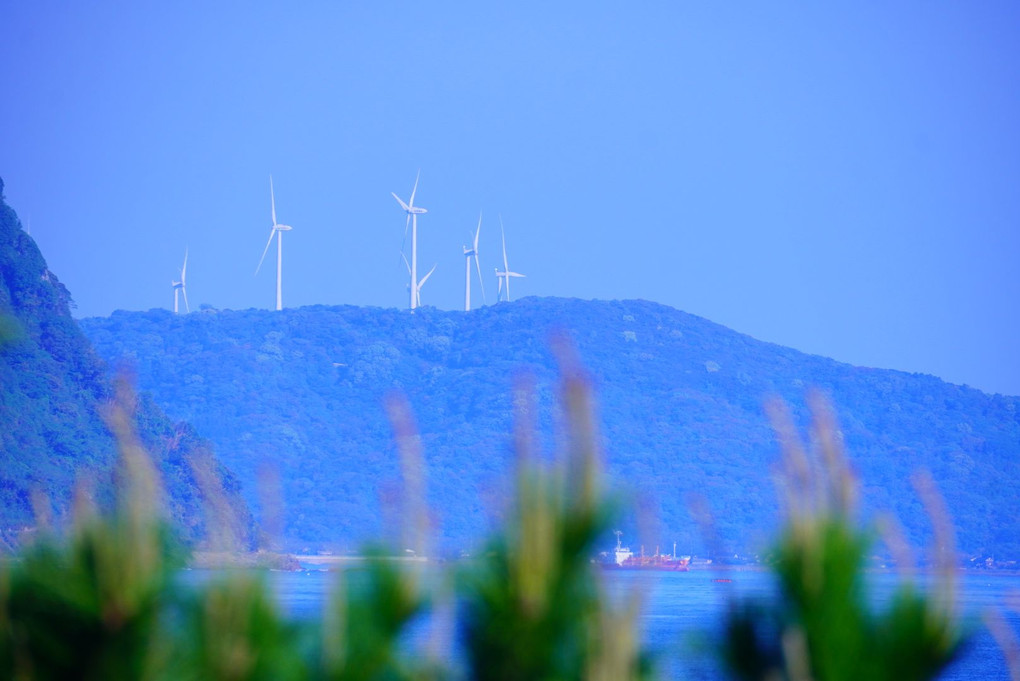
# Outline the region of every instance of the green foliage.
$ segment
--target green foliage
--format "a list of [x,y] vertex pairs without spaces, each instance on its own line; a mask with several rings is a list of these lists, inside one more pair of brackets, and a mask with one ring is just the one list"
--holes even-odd
[[0,677],[27,679],[151,679],[150,671],[164,661],[165,641],[160,630],[173,571],[182,564],[178,553],[172,548],[167,529],[153,511],[157,496],[154,474],[130,427],[130,412],[121,404],[111,413],[111,421],[121,441],[120,474],[124,485],[114,514],[101,519],[85,497],[79,500],[78,518],[66,543],[50,535],[37,541],[3,572],[0,600]]
[[[596,541],[608,530],[609,509],[600,490],[597,447],[586,385],[574,369],[566,373],[563,402],[571,432],[572,452],[553,474],[521,465],[515,509],[503,532],[497,536],[480,562],[465,570],[462,593],[464,601],[463,633],[473,678],[494,681],[523,681],[533,679],[639,679],[650,675],[649,661],[636,644],[633,618],[610,608],[591,564],[591,556],[597,552]],[[529,437],[518,437],[518,455],[528,460],[527,444]]]
[[300,655],[299,628],[284,622],[261,575],[242,572],[232,572],[186,598],[182,607],[184,614],[179,626],[167,634],[176,639],[174,661],[169,667],[168,677],[182,680],[237,681],[244,680],[287,681],[307,678],[307,663]]
[[0,314],[0,347],[15,340],[20,334],[20,329],[18,323],[14,318]]
[[935,597],[920,593],[909,580],[903,582],[885,611],[875,612],[866,597],[865,555],[871,543],[869,534],[858,528],[853,517],[856,488],[848,473],[834,425],[817,404],[814,438],[821,450],[821,461],[811,461],[793,435],[791,423],[780,418],[780,432],[786,448],[787,522],[777,543],[773,568],[779,579],[781,599],[772,605],[736,603],[729,613],[724,654],[734,675],[747,680],[781,679],[813,679],[819,681],[919,681],[932,678],[953,659],[962,638],[952,608],[954,565],[948,527],[938,513],[941,577]]
[[173,661],[165,670],[165,678],[226,681],[255,680],[321,679],[325,681],[356,681],[374,679],[424,679],[439,672],[424,663],[417,663],[401,654],[400,643],[413,617],[424,610],[426,602],[418,575],[380,554],[366,560],[363,567],[338,574],[338,583],[319,630],[313,624],[288,622],[281,616],[262,574],[246,571],[230,571],[180,599],[174,605],[177,623],[162,633],[174,649]]
[[325,677],[335,681],[358,681],[372,679],[392,679],[425,677],[427,666],[416,667],[399,655],[400,638],[413,618],[426,608],[426,598],[422,590],[421,575],[387,560],[380,554],[371,559],[366,569],[350,571],[343,575],[339,590],[328,611],[323,653]]

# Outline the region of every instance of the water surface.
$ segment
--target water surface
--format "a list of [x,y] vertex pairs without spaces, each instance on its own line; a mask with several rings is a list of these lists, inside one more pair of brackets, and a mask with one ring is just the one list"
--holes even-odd
[[[719,681],[726,678],[710,651],[712,637],[720,631],[728,600],[732,596],[766,599],[774,597],[775,585],[770,573],[757,570],[719,572],[696,571],[684,573],[662,572],[603,572],[607,589],[613,598],[639,597],[643,603],[640,620],[645,642],[657,653],[662,678]],[[980,623],[981,614],[989,608],[1000,608],[1016,635],[1020,639],[1020,614],[1001,608],[1006,595],[1020,593],[1020,576],[977,571],[961,574],[957,602],[965,624],[975,633],[959,658],[940,678],[946,681],[983,680],[1010,680],[1004,657],[996,642]],[[306,571],[269,573],[269,579],[282,609],[295,619],[318,619],[337,576],[328,571],[310,570]],[[450,622],[422,622],[410,636],[409,647],[422,647],[434,638],[435,629],[440,629],[440,640],[448,641],[450,659],[457,659],[455,637]],[[875,607],[881,608],[890,598],[898,582],[895,573],[876,572],[869,574],[870,591]],[[923,575],[919,580],[923,584],[932,582]],[[196,574],[188,579],[200,580],[205,578]],[[720,583],[720,577],[731,581]]]

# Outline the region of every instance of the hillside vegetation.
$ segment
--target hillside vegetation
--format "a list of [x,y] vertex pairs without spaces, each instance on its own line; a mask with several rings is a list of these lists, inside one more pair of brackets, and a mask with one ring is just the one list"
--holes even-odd
[[[75,487],[81,483],[100,504],[111,500],[111,476],[117,448],[102,415],[113,394],[106,367],[70,315],[71,295],[49,268],[32,237],[23,231],[15,211],[2,201],[3,184],[0,180],[0,327],[0,550],[13,547],[23,532],[36,528],[38,512],[60,524],[68,516]],[[208,445],[188,424],[171,422],[150,398],[138,400],[135,416],[141,441],[156,459],[167,485],[169,513],[185,540],[199,540],[204,532],[203,504],[190,460],[209,461],[226,486],[226,497],[240,509],[244,505],[238,493],[238,481],[209,458]]]
[[[43,536],[0,569],[0,677],[23,680],[70,679],[364,680],[369,679],[515,681],[541,679],[634,681],[692,675],[707,678],[901,681],[933,679],[967,645],[967,629],[952,606],[955,588],[951,541],[940,531],[940,572],[924,591],[904,572],[889,603],[875,607],[863,570],[871,534],[851,520],[855,495],[827,409],[815,404],[814,431],[819,451],[795,445],[799,436],[783,425],[785,477],[791,489],[785,530],[772,544],[779,556],[774,568],[778,588],[775,598],[747,600],[731,590],[717,627],[707,626],[675,666],[667,661],[669,645],[653,647],[643,641],[640,586],[620,593],[620,582],[589,559],[611,525],[613,502],[605,496],[588,382],[567,353],[560,353],[563,370],[558,392],[569,434],[549,467],[534,462],[527,427],[519,431],[514,491],[506,518],[476,559],[444,563],[392,560],[392,549],[410,545],[426,556],[429,538],[421,510],[421,456],[404,406],[391,405],[398,427],[403,478],[403,543],[335,572],[318,620],[283,615],[278,588],[262,571],[220,571],[197,581],[181,580],[179,556],[165,540],[164,526],[150,503],[158,482],[142,450],[124,446],[119,464],[124,476],[114,513],[80,517],[64,542]],[[117,432],[123,436],[127,414],[117,409]],[[713,664],[715,654],[728,672]]]
[[[787,400],[801,426],[806,423],[805,392],[813,386],[833,402],[852,465],[862,481],[867,513],[892,511],[915,543],[927,542],[931,532],[910,476],[927,468],[948,500],[966,559],[1020,556],[1020,516],[1015,512],[1013,492],[1020,484],[1020,400],[946,383],[930,376],[856,367],[759,341],[685,312],[650,302],[530,298],[464,313],[423,308],[415,314],[393,309],[312,306],[279,312],[212,310],[177,316],[166,311],[124,312],[80,322],[105,359],[133,362],[141,385],[171,417],[193,423],[240,478],[253,502],[261,480],[280,480],[282,507],[282,538],[289,548],[347,550],[383,532],[396,507],[397,455],[383,403],[391,392],[405,393],[415,413],[426,457],[430,506],[442,547],[449,552],[468,549],[504,508],[512,465],[510,438],[519,377],[530,375],[540,447],[551,451],[558,436],[550,337],[559,331],[568,336],[593,377],[599,401],[609,481],[642,511],[617,521],[633,548],[672,550],[725,557],[753,555],[774,526],[777,505],[771,475],[779,451],[762,406],[770,396]],[[706,501],[719,542],[708,547],[690,509]]]

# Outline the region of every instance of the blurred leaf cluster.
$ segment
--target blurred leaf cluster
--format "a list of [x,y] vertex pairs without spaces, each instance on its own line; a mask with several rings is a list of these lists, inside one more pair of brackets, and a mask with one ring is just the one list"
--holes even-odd
[[784,449],[784,468],[779,478],[784,492],[787,519],[774,550],[773,565],[781,592],[776,602],[733,601],[727,618],[724,652],[729,667],[736,677],[749,680],[832,681],[908,681],[934,678],[954,657],[963,638],[953,609],[955,564],[951,527],[930,482],[922,479],[920,486],[935,527],[937,554],[933,563],[939,567],[934,595],[926,595],[911,581],[910,553],[900,536],[887,525],[888,542],[906,574],[886,608],[877,612],[868,598],[864,561],[876,533],[861,529],[855,517],[857,488],[842,450],[841,436],[823,400],[814,397],[811,448],[802,443],[786,410],[775,404],[771,413]]
[[597,439],[587,382],[568,354],[563,352],[562,404],[568,429],[566,457],[549,473],[533,465],[528,415],[534,408],[529,402],[530,391],[518,391],[518,430],[516,446],[519,462],[516,505],[501,533],[491,542],[485,559],[464,574],[462,635],[474,678],[495,681],[523,681],[529,679],[647,679],[651,672],[651,659],[640,647],[635,624],[637,600],[612,608],[591,564],[597,540],[608,532],[611,508],[601,488]]

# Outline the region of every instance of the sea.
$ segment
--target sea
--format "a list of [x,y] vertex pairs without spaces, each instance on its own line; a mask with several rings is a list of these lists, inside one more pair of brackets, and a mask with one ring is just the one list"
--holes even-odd
[[[728,677],[711,651],[713,638],[718,636],[727,606],[732,598],[770,599],[776,595],[774,576],[763,570],[731,570],[714,572],[698,570],[689,572],[608,571],[603,573],[606,589],[614,599],[639,598],[642,604],[639,621],[644,642],[656,655],[659,678],[699,681],[722,681]],[[1020,640],[1020,575],[989,571],[959,572],[956,603],[965,631],[970,633],[967,645],[939,678],[948,681],[979,680],[1011,680],[1004,652],[983,623],[989,611],[997,613],[1011,631],[1014,641]],[[312,569],[302,571],[269,573],[269,579],[280,606],[289,616],[298,620],[319,618],[337,577],[331,571]],[[416,646],[425,647],[426,641],[445,640],[450,642],[447,653],[453,666],[457,666],[456,636],[453,631],[433,631],[454,626],[446,619],[433,618],[416,624],[407,644],[412,654]],[[868,590],[874,607],[880,609],[891,597],[901,577],[894,573],[881,571],[868,574]],[[922,575],[915,580],[923,587],[932,585],[933,577]]]

